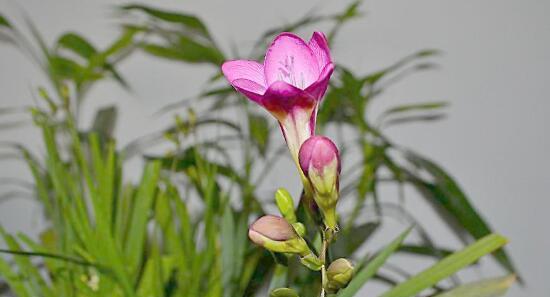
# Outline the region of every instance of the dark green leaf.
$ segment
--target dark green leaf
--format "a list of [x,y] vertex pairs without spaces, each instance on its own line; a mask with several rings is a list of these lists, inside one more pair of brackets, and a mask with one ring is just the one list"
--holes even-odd
[[138,10],[143,12],[149,15],[164,21],[168,22],[175,23],[185,26],[185,28],[193,30],[205,36],[209,36],[208,30],[204,24],[200,19],[195,16],[187,14],[179,13],[163,10],[157,9],[142,5],[136,4],[131,4],[127,5],[121,6],[121,9],[129,11],[132,10]]
[[2,15],[0,13],[0,26],[9,27],[7,28],[12,28],[12,26],[8,20]]
[[187,37],[181,36],[178,43],[169,46],[165,45],[147,44],[142,45],[142,48],[148,53],[158,57],[174,60],[184,61],[190,63],[199,63],[206,62],[219,65],[223,62],[224,58],[222,54],[215,48],[210,46],[206,46],[195,41]]
[[257,147],[261,155],[264,157],[269,143],[269,132],[270,132],[268,120],[263,116],[251,114],[249,116],[249,130],[250,136],[253,142]]
[[57,42],[57,46],[60,48],[64,48],[70,50],[84,58],[89,59],[97,52],[95,48],[86,39],[79,35],[75,33],[67,33],[62,35]]
[[372,259],[368,263],[365,267],[360,270],[353,278],[347,287],[339,292],[337,296],[340,297],[353,297],[361,288],[365,283],[375,275],[378,270],[386,261],[397,249],[408,235],[412,229],[411,227],[401,234]]
[[346,229],[342,231],[338,234],[338,238],[330,247],[334,258],[347,257],[351,255],[365,243],[374,233],[381,224],[377,222],[370,222],[358,226],[354,226],[350,229]]
[[108,106],[97,111],[91,130],[95,132],[104,137],[111,138],[113,134],[116,123],[117,115],[117,110],[115,106]]
[[[445,221],[454,228],[457,226],[453,223],[457,222],[461,229],[466,231],[475,238],[479,239],[487,235],[492,233],[491,228],[474,207],[460,187],[448,173],[442,168],[433,162],[411,151],[407,151],[404,156],[414,165],[421,169],[425,170],[433,177],[434,181],[426,181],[413,175],[410,176],[414,186],[431,202],[436,206],[436,209],[441,210],[450,215],[451,221],[447,220]],[[505,250],[500,250],[493,255],[503,267],[510,272],[517,272]],[[461,236],[460,231],[457,235]]]

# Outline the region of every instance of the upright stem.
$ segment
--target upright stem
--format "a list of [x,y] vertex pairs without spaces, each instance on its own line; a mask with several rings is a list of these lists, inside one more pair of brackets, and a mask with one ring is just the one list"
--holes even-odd
[[320,260],[323,264],[321,268],[322,285],[321,290],[320,297],[325,297],[326,293],[325,290],[328,280],[327,281],[326,268],[326,255],[329,243],[329,239],[326,233],[326,231],[322,231],[322,246],[320,254]]

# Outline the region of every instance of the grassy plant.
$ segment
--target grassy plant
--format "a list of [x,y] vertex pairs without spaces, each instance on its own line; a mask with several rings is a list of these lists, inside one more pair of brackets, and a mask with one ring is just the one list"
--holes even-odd
[[[73,33],[64,34],[51,46],[47,46],[30,22],[32,37],[27,37],[6,18],[0,16],[1,38],[17,46],[42,69],[49,79],[52,95],[40,88],[41,103],[28,109],[46,147],[43,158],[36,157],[22,145],[11,146],[25,161],[34,178],[33,192],[42,207],[49,224],[38,239],[0,229],[6,247],[0,260],[0,275],[7,285],[0,288],[20,296],[262,296],[272,292],[272,296],[317,296],[321,284],[317,273],[300,266],[296,259],[289,259],[251,245],[247,237],[249,221],[265,213],[266,202],[257,192],[287,149],[276,145],[269,134],[277,128],[268,116],[260,113],[223,82],[219,72],[209,80],[204,93],[161,109],[161,114],[178,107],[188,107],[188,112],[175,116],[173,126],[135,140],[119,151],[112,133],[117,109],[109,108],[98,111],[93,127],[84,131],[78,129],[82,103],[92,85],[110,77],[126,88],[129,84],[116,69],[117,64],[136,51],[185,64],[198,63],[217,70],[226,57],[202,21],[195,16],[136,4],[117,8],[124,20],[122,34],[105,49],[97,49],[83,37]],[[335,243],[329,249],[329,258],[354,257],[357,262],[355,276],[347,287],[336,294],[340,297],[355,296],[366,281],[381,281],[392,286],[383,296],[412,296],[431,288],[445,296],[464,290],[477,290],[490,297],[503,293],[511,283],[510,278],[469,285],[444,293],[449,288],[438,286],[439,282],[490,253],[509,274],[517,273],[503,247],[507,240],[495,234],[452,177],[442,167],[421,154],[394,143],[384,133],[386,127],[416,121],[432,121],[444,117],[445,102],[424,102],[393,107],[383,112],[374,121],[365,115],[371,103],[394,82],[410,74],[430,69],[438,51],[422,50],[374,73],[357,75],[339,64],[318,115],[319,129],[351,130],[350,136],[340,141],[343,159],[353,152],[361,157],[357,165],[345,168],[341,180],[341,198],[353,202],[339,223],[342,228]],[[388,183],[400,189],[410,185],[428,200],[454,229],[467,247],[459,252],[443,248],[404,206],[387,202],[376,190],[381,183]],[[259,38],[249,58],[258,57],[269,40],[280,31],[297,31],[322,22],[330,25],[329,40],[333,39],[347,22],[362,15],[357,1],[341,12],[330,15],[309,14],[293,23],[271,29]],[[420,240],[419,244],[406,244],[407,230],[381,250],[367,255],[358,253],[396,209],[409,220]],[[387,259],[397,252],[436,258],[440,262],[402,283],[379,272]],[[141,180],[130,184],[123,175],[125,160],[138,155],[146,159]],[[143,152],[150,146],[161,142],[169,143],[173,149],[165,155],[150,155]],[[321,245],[319,232],[311,231],[308,239],[318,251]],[[218,138],[201,138],[210,128],[224,132]],[[299,220],[307,221],[303,209],[298,209]],[[241,148],[236,155],[227,148],[236,145]],[[134,18],[137,14],[146,15],[146,20]],[[297,292],[276,289],[290,287]],[[237,121],[233,113],[243,115]]]

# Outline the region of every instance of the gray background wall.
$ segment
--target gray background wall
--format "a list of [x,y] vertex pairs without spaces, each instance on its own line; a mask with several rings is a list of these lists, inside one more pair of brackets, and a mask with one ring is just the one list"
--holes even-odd
[[[450,0],[371,0],[364,3],[368,16],[351,24],[343,30],[333,50],[335,59],[355,70],[364,73],[381,68],[418,49],[429,47],[444,50],[444,55],[437,60],[441,66],[439,70],[417,75],[397,84],[382,96],[372,114],[392,104],[430,100],[448,100],[451,104],[448,119],[436,124],[400,127],[387,131],[393,140],[422,152],[443,164],[451,171],[496,230],[510,238],[509,249],[527,283],[527,288],[514,287],[509,296],[545,297],[550,293],[550,285],[548,281],[550,241],[548,211],[550,207],[547,185],[550,180],[548,153],[550,149],[548,133],[550,105],[548,98],[550,91],[550,1],[536,0],[515,1],[503,0],[462,1]],[[84,125],[89,124],[93,109],[116,102],[121,109],[119,126],[116,132],[122,144],[148,132],[156,131],[169,122],[170,117],[156,118],[151,114],[165,104],[195,94],[210,71],[197,67],[188,67],[137,55],[122,65],[121,70],[135,88],[132,94],[122,90],[112,83],[103,83],[93,90],[87,104]],[[214,0],[188,1],[153,1],[159,6],[195,12],[205,19],[216,38],[229,53],[231,46],[248,47],[265,28],[297,18],[314,6],[329,12],[343,6],[342,1],[232,1]],[[32,0],[12,1],[0,0],[0,11],[9,16],[21,15],[22,9],[32,18],[50,43],[61,33],[70,29],[89,37],[97,46],[105,45],[116,36],[116,22],[111,13],[111,5],[125,3],[121,1]],[[0,45],[0,107],[33,104],[33,87],[44,83],[44,78],[15,49]],[[0,204],[0,224],[10,231],[37,232],[41,224],[40,209],[29,199],[6,200]],[[413,195],[406,204],[420,214],[437,239],[455,247],[458,241],[436,219],[432,211]],[[17,140],[31,145],[40,143],[36,131],[30,126],[0,133],[0,140]],[[29,177],[24,166],[14,161],[3,162],[0,177],[12,176]],[[496,275],[500,272],[494,263],[486,259],[486,265],[467,273],[464,279],[473,279],[480,275]]]

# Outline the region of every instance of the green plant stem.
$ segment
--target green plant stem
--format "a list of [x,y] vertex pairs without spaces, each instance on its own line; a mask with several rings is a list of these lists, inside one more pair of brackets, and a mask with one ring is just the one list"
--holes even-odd
[[321,250],[320,255],[320,261],[323,263],[321,269],[322,285],[321,290],[320,297],[325,297],[326,293],[325,289],[328,282],[326,272],[326,255],[329,243],[329,236],[327,236],[327,230],[323,230],[325,231],[322,231],[322,237],[323,237]]

